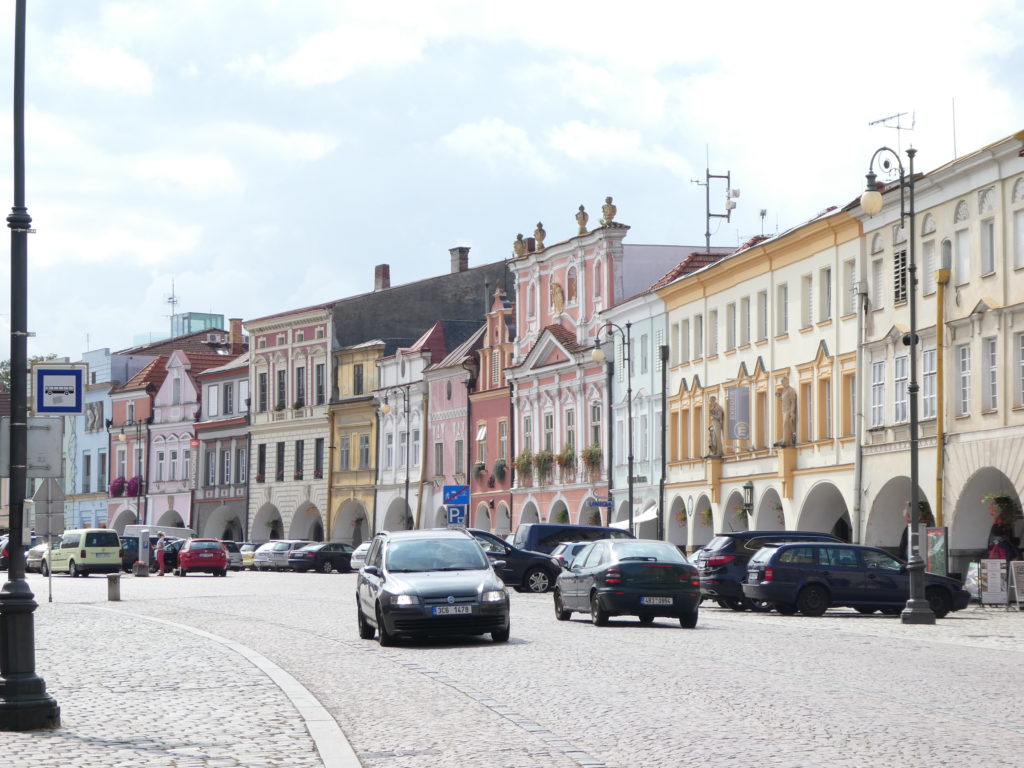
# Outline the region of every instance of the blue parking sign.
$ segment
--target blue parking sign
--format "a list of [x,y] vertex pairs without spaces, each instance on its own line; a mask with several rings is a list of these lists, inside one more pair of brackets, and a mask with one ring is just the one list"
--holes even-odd
[[450,527],[466,527],[468,520],[468,505],[453,505],[446,506],[447,512],[447,522]]

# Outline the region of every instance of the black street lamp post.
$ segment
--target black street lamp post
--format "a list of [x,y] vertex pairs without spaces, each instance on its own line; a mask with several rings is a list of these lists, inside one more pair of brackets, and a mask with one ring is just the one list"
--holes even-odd
[[592,355],[594,361],[600,363],[605,361],[605,354],[600,345],[600,334],[602,330],[608,329],[609,335],[617,331],[624,340],[624,361],[625,369],[624,374],[627,384],[626,398],[627,402],[627,451],[628,475],[627,479],[628,487],[628,529],[631,535],[635,535],[634,530],[634,464],[633,441],[632,406],[631,371],[630,359],[631,349],[630,322],[625,322],[624,327],[612,322],[606,322],[599,329]]
[[8,579],[0,591],[0,731],[25,731],[60,727],[60,707],[54,698],[46,693],[45,681],[35,673],[35,645],[33,613],[37,604],[25,578],[25,556],[21,543],[24,537],[24,506],[27,478],[27,316],[28,294],[27,236],[32,222],[25,203],[24,128],[25,36],[26,0],[16,0],[13,113],[14,205],[7,220],[11,233],[11,355],[10,485],[9,496],[10,536]]
[[906,174],[898,153],[890,148],[881,146],[873,155],[869,163],[866,189],[860,199],[861,207],[868,216],[874,216],[882,210],[883,204],[882,194],[878,191],[874,169],[875,161],[883,155],[880,165],[883,171],[891,171],[894,161],[899,173],[901,227],[905,221],[909,226],[909,252],[907,266],[907,288],[909,296],[909,333],[903,337],[903,342],[909,349],[909,378],[908,387],[910,427],[910,531],[909,535],[910,551],[907,568],[909,579],[909,597],[901,616],[902,624],[935,624],[935,617],[924,595],[924,563],[920,555],[918,532],[920,520],[919,491],[919,445],[917,361],[916,274],[915,234],[914,161],[917,149],[912,148],[905,150],[909,160]]
[[413,517],[409,506],[410,466],[412,433],[410,427],[410,406],[408,386],[403,387],[393,387],[387,391],[380,411],[386,415],[392,411],[387,399],[393,394],[400,394],[403,400],[404,420],[406,438],[405,473],[405,483],[404,496],[406,520],[407,527],[411,527],[408,521]]

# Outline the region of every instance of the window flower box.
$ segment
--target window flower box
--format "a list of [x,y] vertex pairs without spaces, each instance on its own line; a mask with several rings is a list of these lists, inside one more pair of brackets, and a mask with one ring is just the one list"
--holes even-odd
[[124,493],[126,486],[126,481],[123,476],[119,476],[112,481],[109,488],[109,493],[111,497],[121,497]]

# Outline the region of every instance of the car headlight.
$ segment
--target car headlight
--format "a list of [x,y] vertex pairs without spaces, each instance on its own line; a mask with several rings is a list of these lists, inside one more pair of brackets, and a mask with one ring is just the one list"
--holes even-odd
[[506,598],[506,594],[504,590],[494,590],[482,592],[481,601],[485,603],[492,602],[502,602]]
[[393,605],[400,606],[408,606],[419,605],[421,601],[419,597],[415,595],[408,595],[405,594],[401,595],[396,595],[392,597],[391,602]]

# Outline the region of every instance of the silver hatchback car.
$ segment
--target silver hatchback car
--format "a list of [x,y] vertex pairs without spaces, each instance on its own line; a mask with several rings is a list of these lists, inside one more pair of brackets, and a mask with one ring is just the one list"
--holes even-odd
[[[306,540],[276,540],[269,543],[269,547],[261,547],[255,554],[255,564],[258,570],[262,567],[273,570],[293,570],[288,562],[288,556],[294,550],[299,549],[314,542]],[[267,555],[264,563],[259,562],[261,553]]]

